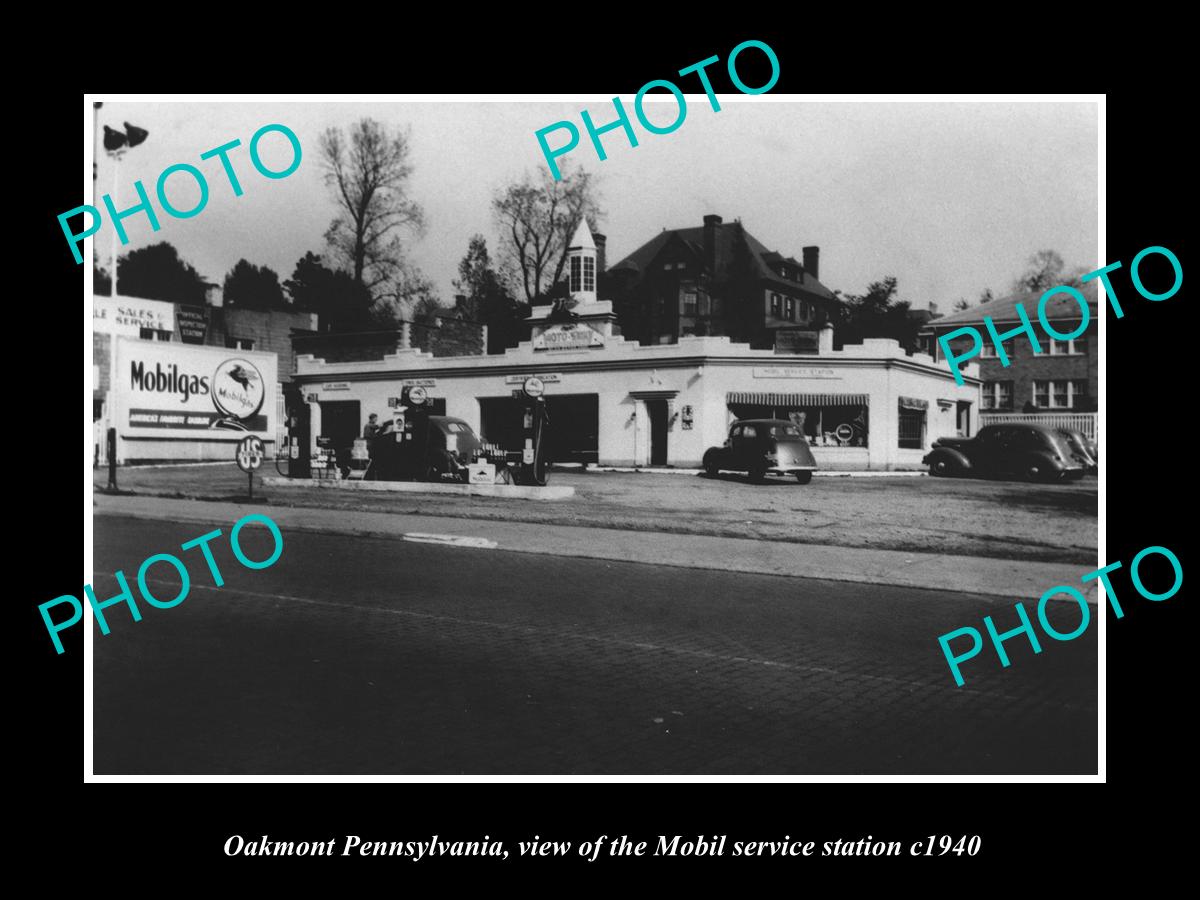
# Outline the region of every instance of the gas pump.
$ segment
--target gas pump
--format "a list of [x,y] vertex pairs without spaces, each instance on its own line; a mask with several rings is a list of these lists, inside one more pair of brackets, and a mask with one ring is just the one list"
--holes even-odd
[[545,454],[545,437],[549,419],[546,409],[543,381],[535,376],[525,379],[521,393],[524,402],[523,417],[523,445],[520,483],[545,486],[548,481],[548,461]]
[[429,430],[429,408],[427,390],[420,386],[407,386],[402,389],[400,404],[394,414],[395,440],[400,443],[399,454],[402,477],[427,480],[429,475],[426,465]]

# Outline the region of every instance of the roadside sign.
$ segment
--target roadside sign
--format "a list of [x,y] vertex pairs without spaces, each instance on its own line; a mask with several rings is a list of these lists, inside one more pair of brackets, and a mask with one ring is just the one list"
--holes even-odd
[[469,483],[474,484],[494,484],[496,468],[494,464],[475,463],[468,466],[469,474]]
[[261,438],[251,435],[241,440],[237,446],[236,461],[241,470],[248,473],[261,466],[265,455],[265,449]]
[[838,439],[844,442],[848,442],[853,436],[854,432],[852,426],[846,423],[844,423],[837,426],[834,433]]

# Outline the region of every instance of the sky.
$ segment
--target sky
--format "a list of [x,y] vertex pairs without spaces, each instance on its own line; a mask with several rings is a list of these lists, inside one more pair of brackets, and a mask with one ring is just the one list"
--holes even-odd
[[[1097,109],[1095,103],[930,103],[802,102],[770,94],[751,97],[719,95],[720,112],[702,95],[688,95],[685,121],[672,134],[653,135],[641,127],[624,97],[640,145],[632,148],[620,128],[601,136],[609,158],[599,161],[580,119],[580,109],[587,109],[598,127],[616,118],[611,99],[496,102],[441,100],[430,102],[104,102],[97,124],[121,128],[126,121],[150,131],[145,143],[128,151],[118,167],[100,150],[95,203],[115,185],[118,211],[136,203],[134,182],[140,179],[152,199],[159,174],[170,165],[187,162],[204,171],[211,191],[207,207],[190,219],[173,219],[154,202],[162,228],[154,233],[143,214],[123,220],[131,241],[119,253],[166,239],[208,279],[219,283],[240,258],[273,268],[284,281],[306,251],[323,252],[325,232],[337,211],[322,168],[317,142],[321,131],[368,116],[411,131],[411,197],[423,206],[428,223],[424,235],[406,238],[408,258],[432,280],[444,303],[452,304],[457,267],[473,234],[483,233],[494,256],[498,249],[491,201],[499,187],[546,166],[534,132],[561,120],[571,120],[582,132],[579,146],[565,157],[597,176],[610,266],[666,228],[698,227],[707,213],[738,220],[768,248],[800,259],[802,246],[820,246],[820,282],[846,293],[861,293],[869,283],[893,274],[899,281],[899,297],[922,309],[935,302],[944,313],[961,297],[973,302],[986,287],[1002,296],[1036,250],[1057,249],[1069,267],[1104,265],[1096,255],[1098,219]],[[301,166],[287,178],[269,180],[253,169],[248,152],[250,138],[263,124],[282,123],[297,133],[302,149]],[[201,161],[200,154],[235,139],[243,143],[229,154],[245,193],[235,198],[217,159]],[[260,145],[265,165],[282,170],[292,158],[285,137],[272,133]],[[188,209],[199,197],[194,181],[177,173],[168,182],[168,197],[177,208]],[[666,125],[677,113],[675,101],[645,104],[650,121]],[[95,245],[102,263],[109,261],[111,225],[105,221]]]

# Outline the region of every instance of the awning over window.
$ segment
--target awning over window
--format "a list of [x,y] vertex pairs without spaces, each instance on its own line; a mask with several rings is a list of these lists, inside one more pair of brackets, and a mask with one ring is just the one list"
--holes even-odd
[[899,399],[899,407],[914,410],[926,410],[929,404],[927,400],[901,396]]
[[868,406],[868,394],[819,394],[736,392],[728,392],[727,397],[727,404],[735,404],[786,407]]

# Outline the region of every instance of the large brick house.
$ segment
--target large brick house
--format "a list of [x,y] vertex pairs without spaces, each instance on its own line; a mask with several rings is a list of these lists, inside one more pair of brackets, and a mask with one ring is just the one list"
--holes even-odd
[[803,262],[768,249],[746,230],[739,219],[727,225],[719,215],[707,215],[700,227],[664,230],[605,272],[601,290],[611,297],[623,337],[645,344],[675,343],[682,336],[724,336],[761,350],[778,346],[793,352],[816,352],[816,331],[830,316],[830,307],[840,302],[818,279],[819,248],[813,245],[802,249]]
[[[965,325],[976,328],[983,337],[983,347],[978,360],[983,385],[981,413],[1094,412],[1097,408],[1098,391],[1097,302],[1094,286],[1089,284],[1081,290],[1088,302],[1090,316],[1088,328],[1080,337],[1067,341],[1051,340],[1040,327],[1037,311],[1041,293],[1016,294],[930,320],[921,331],[922,350],[940,361],[945,359],[937,339]],[[1027,335],[1019,334],[1004,341],[1003,346],[1009,358],[1009,366],[1002,366],[983,323],[984,316],[990,317],[999,334],[1022,325],[1015,309],[1019,302],[1034,325],[1042,353],[1035,353]],[[1067,334],[1077,329],[1081,319],[1080,305],[1067,294],[1058,294],[1046,303],[1046,316],[1057,332]],[[973,343],[968,334],[950,342],[956,352],[965,352]]]

